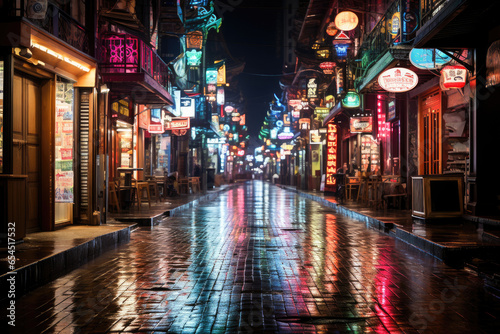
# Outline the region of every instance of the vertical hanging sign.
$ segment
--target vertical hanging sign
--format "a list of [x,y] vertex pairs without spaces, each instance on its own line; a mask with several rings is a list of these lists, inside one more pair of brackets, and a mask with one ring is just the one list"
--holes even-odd
[[337,168],[337,125],[330,123],[327,126],[327,145],[326,180],[325,191],[334,192],[336,191],[336,181],[335,176]]

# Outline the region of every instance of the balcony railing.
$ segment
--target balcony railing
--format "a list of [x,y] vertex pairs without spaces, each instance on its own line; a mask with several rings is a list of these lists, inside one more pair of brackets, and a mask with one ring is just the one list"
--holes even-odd
[[419,9],[418,5],[415,1],[399,0],[395,0],[389,7],[383,16],[369,34],[365,37],[360,49],[359,56],[361,59],[361,66],[357,72],[356,77],[361,79],[362,75],[383,55],[389,50],[391,46],[410,43],[414,37],[418,26],[418,22]]
[[168,69],[167,65],[148,44],[137,37],[127,34],[106,34],[101,37],[100,43],[99,58],[100,69],[103,73],[114,74],[137,73],[147,73],[159,83],[162,87],[167,87],[168,83]]
[[16,1],[6,1],[2,8],[0,6],[0,16],[4,18],[13,17],[21,17],[30,21],[30,22],[77,49],[89,55],[89,35],[87,29],[72,17],[50,2],[47,5],[46,11],[37,11],[29,7],[35,5],[27,0],[18,0]]
[[421,26],[425,25],[426,23],[442,9],[449,0],[421,0]]

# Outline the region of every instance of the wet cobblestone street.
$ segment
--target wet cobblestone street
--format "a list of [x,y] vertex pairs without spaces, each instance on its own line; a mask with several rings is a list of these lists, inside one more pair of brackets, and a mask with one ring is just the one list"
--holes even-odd
[[202,203],[173,217],[166,218],[158,225],[151,228],[141,227],[132,233],[130,242],[114,250],[54,281],[31,292],[17,300],[16,321],[15,333],[259,333],[494,333],[499,331],[500,299],[485,291],[482,280],[465,270],[451,268],[438,260],[390,236],[366,227],[363,223],[338,215],[332,210],[296,194],[259,181],[253,181],[224,192],[214,201]]

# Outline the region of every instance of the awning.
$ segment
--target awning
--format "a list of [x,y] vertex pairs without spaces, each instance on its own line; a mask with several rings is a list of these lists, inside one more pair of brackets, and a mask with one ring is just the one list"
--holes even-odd
[[364,89],[376,79],[380,73],[389,67],[395,60],[395,59],[389,49],[373,66],[371,66],[365,74],[362,81],[357,88],[360,93]]

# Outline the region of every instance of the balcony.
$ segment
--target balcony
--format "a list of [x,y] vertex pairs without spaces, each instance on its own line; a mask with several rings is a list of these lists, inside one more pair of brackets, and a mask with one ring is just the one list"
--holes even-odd
[[4,5],[0,7],[2,21],[7,22],[17,18],[28,20],[33,25],[42,29],[75,48],[84,53],[92,56],[90,53],[89,33],[87,29],[72,17],[53,4],[49,2],[45,11],[35,12],[28,7],[33,4],[27,0],[19,0],[17,1],[6,1]]
[[141,103],[167,103],[172,104],[172,98],[167,91],[169,83],[168,70],[168,66],[147,43],[143,42],[140,38],[129,34],[106,34],[101,37],[100,42],[98,55],[100,70],[104,80],[113,91],[129,95],[133,95],[135,101]]
[[364,87],[368,81],[373,79],[368,74],[374,69],[385,68],[393,59],[407,59],[411,42],[414,37],[418,27],[419,18],[418,3],[399,0],[395,0],[388,8],[383,16],[372,30],[364,39],[359,52],[359,58],[361,58],[361,67],[357,70],[355,86],[359,89]]

